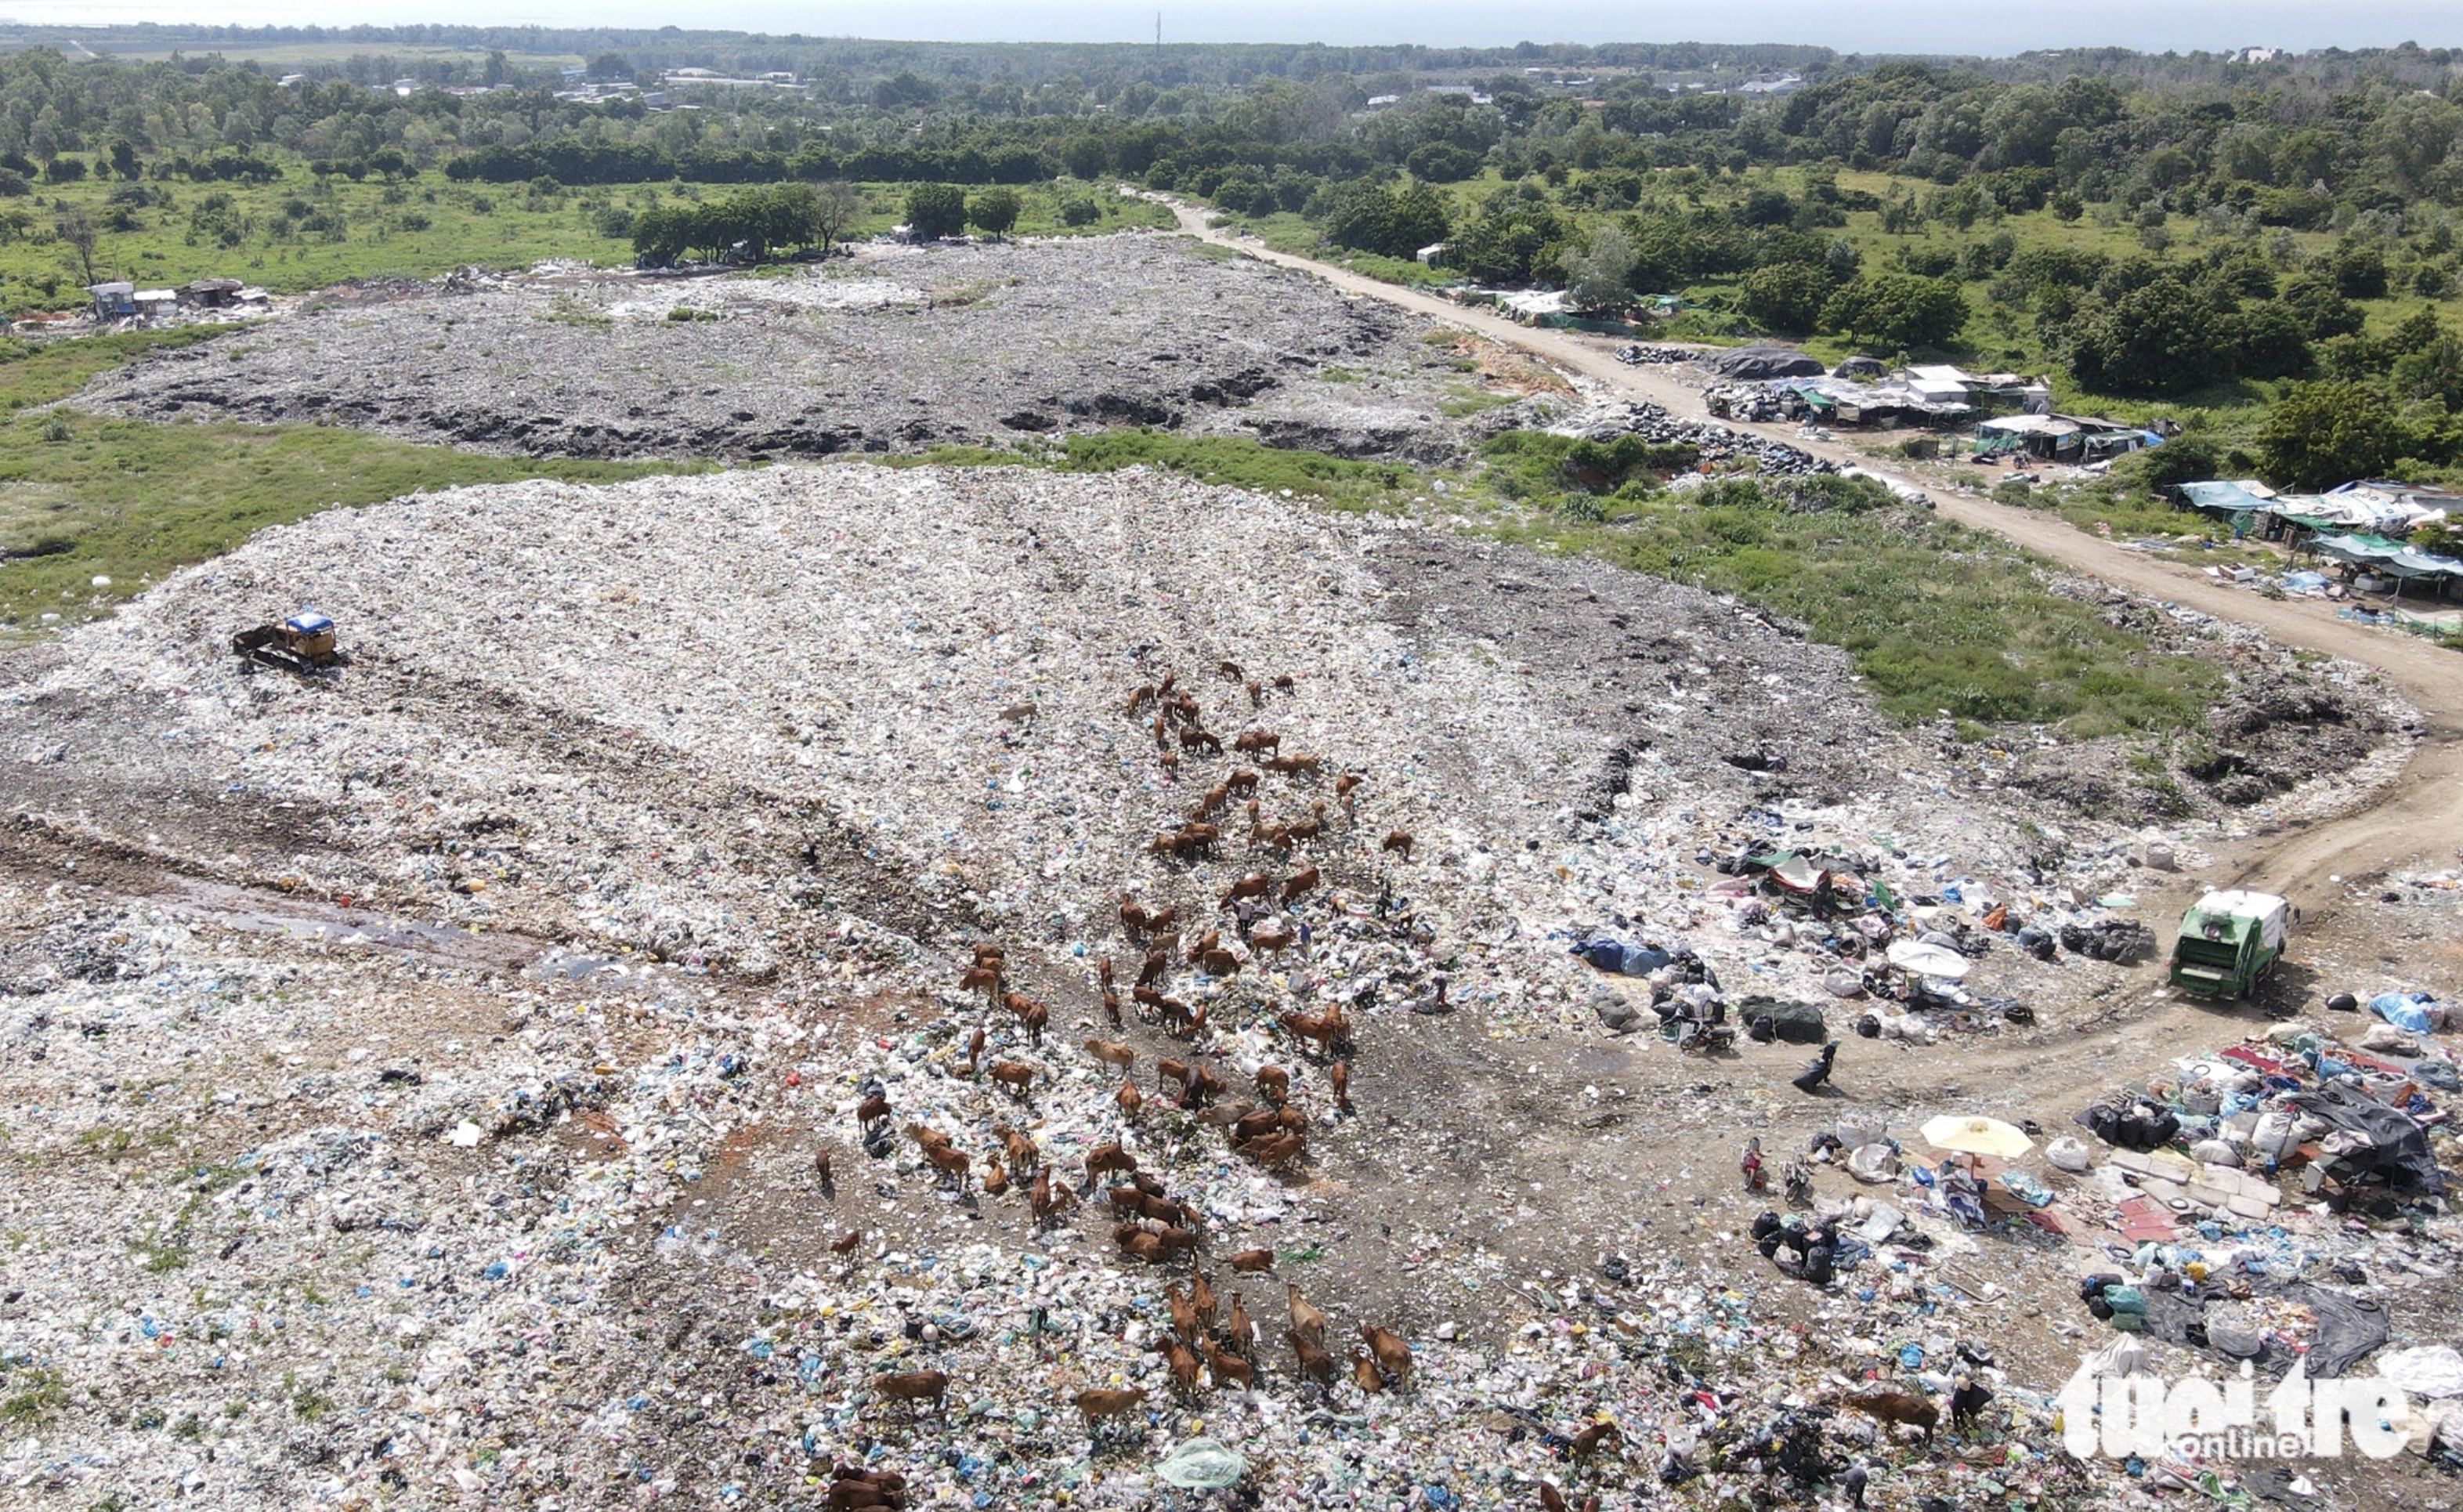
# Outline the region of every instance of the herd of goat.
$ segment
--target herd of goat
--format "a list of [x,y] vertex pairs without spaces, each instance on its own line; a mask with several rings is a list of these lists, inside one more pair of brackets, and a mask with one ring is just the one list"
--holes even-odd
[[[1297,819],[1271,819],[1260,806],[1265,777],[1322,781],[1327,765],[1319,756],[1282,754],[1279,735],[1254,729],[1226,741],[1206,728],[1197,700],[1169,674],[1132,692],[1123,713],[1144,721],[1170,778],[1183,781],[1182,761],[1207,754],[1253,760],[1208,785],[1185,819],[1143,847],[1166,865],[1214,856],[1227,842],[1221,820],[1240,800],[1250,852],[1278,857],[1275,871],[1248,870],[1215,900],[1216,922],[1184,939],[1182,905],[1122,894],[1116,913],[1123,937],[1143,953],[1127,991],[1138,1019],[1192,1044],[1207,1039],[1210,1004],[1172,997],[1172,975],[1185,968],[1220,982],[1257,959],[1308,944],[1308,930],[1288,911],[1326,884],[1322,869],[1299,853],[1352,822],[1365,778],[1353,770],[1335,774],[1332,802],[1315,798]],[[1004,1122],[992,1128],[992,1148],[971,1153],[928,1122],[907,1121],[902,1130],[944,1183],[999,1198],[1020,1184],[1038,1228],[1101,1194],[1121,1254],[1154,1265],[1188,1264],[1188,1278],[1166,1291],[1173,1326],[1152,1344],[1179,1395],[1212,1387],[1250,1390],[1260,1372],[1257,1330],[1236,1291],[1224,1310],[1198,1258],[1206,1233],[1198,1207],[1178,1198],[1118,1139],[1085,1150],[1074,1177],[1059,1172],[1032,1137]],[[1082,1053],[1122,1079],[1112,1100],[1129,1129],[1157,1099],[1225,1133],[1237,1156],[1281,1172],[1305,1159],[1310,1119],[1291,1096],[1297,1069],[1320,1064],[1336,1117],[1351,1113],[1351,1020],[1338,1002],[1313,1014],[1280,1011],[1271,1020],[1291,1041],[1293,1066],[1259,1064],[1250,1076],[1254,1098],[1227,1102],[1230,1085],[1206,1053],[1153,1054],[1154,1091],[1141,1090],[1136,1073],[1140,1051],[1124,1039],[1087,1038]],[[1012,987],[1007,950],[990,941],[977,943],[957,985],[1013,1019],[1028,1048],[1041,1049],[1052,1009]],[[1327,1315],[1287,1282],[1288,1344],[1299,1378],[1329,1389],[1343,1375]],[[1400,1333],[1362,1322],[1348,1358],[1348,1378],[1364,1393],[1410,1388],[1412,1352]],[[976,1027],[966,1041],[965,1071],[1025,1106],[1045,1071],[1030,1060],[989,1059],[987,1030]],[[901,1506],[903,1487],[896,1477],[845,1471],[832,1481],[833,1507]],[[951,1381],[941,1370],[876,1376],[880,1398],[939,1408]],[[1085,1390],[1071,1398],[1093,1433],[1147,1399],[1143,1387]],[[869,1084],[855,1115],[867,1149],[885,1151],[895,1113],[884,1089]],[[1097,959],[1093,986],[1115,1034],[1129,1029],[1111,956]],[[1275,1252],[1256,1247],[1223,1258],[1234,1274],[1271,1275]],[[1251,680],[1227,661],[1220,674],[1245,688],[1253,708],[1293,679]],[[1379,841],[1378,855],[1410,859],[1414,838],[1397,828]],[[1616,1430],[1602,1420],[1574,1440],[1584,1458]],[[858,1229],[832,1247],[850,1260],[865,1236]],[[816,1159],[825,1188],[833,1177],[826,1149]]]

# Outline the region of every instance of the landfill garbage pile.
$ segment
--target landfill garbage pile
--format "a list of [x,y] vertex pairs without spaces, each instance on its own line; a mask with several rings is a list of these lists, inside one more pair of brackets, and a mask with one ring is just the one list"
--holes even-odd
[[1724,426],[1678,417],[1654,402],[1613,398],[1595,391],[1580,404],[1558,397],[1537,397],[1482,413],[1471,423],[1474,433],[1488,435],[1517,427],[1539,428],[1602,442],[1635,434],[1654,444],[1689,446],[1697,449],[1704,467],[1790,476],[1835,472],[1835,465],[1780,441]]
[[[1970,791],[1931,733],[1882,725],[1838,653],[1716,595],[1380,518],[1343,519],[1164,475],[828,466],[579,488],[530,483],[425,495],[268,531],[36,658],[0,704],[12,785],[0,889],[0,1113],[20,1154],[0,1322],[15,1480],[130,1505],[520,1503],[1139,1505],[1228,1485],[1261,1505],[1528,1506],[1548,1484],[1574,1503],[1720,1505],[1867,1481],[1886,1501],[2136,1502],[2122,1466],[2062,1459],[2054,1419],[2072,1273],[2062,1204],[2099,1202],[2057,1165],[1958,1191],[1859,1099],[2017,1107],[2124,983],[2123,967],[2057,947],[2063,925],[2113,934],[2150,843]],[[1802,1166],[1806,1217],[1828,1225],[1827,1281],[1763,1260],[1748,1231],[1770,1202],[1723,1169],[1746,1127]],[[305,601],[336,622],[345,666],[295,673],[232,656],[229,632]],[[1614,1033],[1659,996],[1756,1024],[1713,1060]],[[1903,1014],[1944,1041],[1842,1038],[1833,976],[1951,1000]],[[2448,1264],[2447,1218],[2427,1218],[2378,1252]],[[2347,1264],[2376,1237],[2328,1233],[2317,1247]]]
[[496,452],[583,457],[800,457],[984,444],[1127,425],[1240,433],[1354,455],[1452,455],[1460,426],[1438,410],[1461,384],[1446,355],[1416,339],[1427,323],[1259,261],[1199,256],[1183,238],[1134,234],[961,248],[876,250],[785,275],[655,279],[627,274],[459,277],[386,296],[308,301],[306,313],[212,345],[143,361],[96,384],[77,403],[109,414],[329,423]]
[[1617,347],[1613,355],[1617,361],[1627,365],[1674,365],[1692,362],[1702,354],[1697,348],[1652,343],[1626,343]]
[[1791,387],[1762,383],[1713,383],[1704,389],[1704,404],[1713,417],[1751,423],[1769,423],[1805,418],[1811,411],[1800,394]]

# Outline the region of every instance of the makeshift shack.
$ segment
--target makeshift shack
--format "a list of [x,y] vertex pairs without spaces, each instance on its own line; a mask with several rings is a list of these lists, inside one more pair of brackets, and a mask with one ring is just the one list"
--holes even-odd
[[91,297],[94,316],[99,319],[114,319],[134,317],[138,312],[135,299],[136,290],[132,283],[124,281],[110,281],[89,286],[86,291]]
[[1976,427],[1977,454],[2022,453],[2039,460],[2073,465],[2092,463],[2161,443],[2162,438],[2153,432],[2105,419],[2054,414],[2019,414],[1986,420]]
[[226,277],[207,277],[194,280],[187,284],[183,292],[187,302],[201,309],[215,309],[228,308],[239,302],[244,285],[240,279]]

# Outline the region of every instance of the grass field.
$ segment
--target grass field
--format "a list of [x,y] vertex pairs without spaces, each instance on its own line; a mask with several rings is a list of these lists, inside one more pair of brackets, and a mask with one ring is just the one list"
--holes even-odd
[[[266,185],[172,183],[42,185],[34,195],[0,201],[0,310],[17,313],[82,305],[85,270],[54,232],[62,209],[82,210],[99,230],[94,268],[97,278],[123,278],[144,287],[176,285],[203,276],[237,276],[278,293],[306,291],[352,279],[433,276],[464,266],[522,267],[547,259],[584,259],[603,265],[629,266],[634,255],[624,216],[680,199],[725,197],[732,186],[662,185],[586,189],[451,184],[434,170],[394,184],[315,178],[295,161],[281,181]],[[1167,209],[1086,185],[1025,187],[1016,235],[1100,233],[1128,227],[1171,225]],[[905,186],[863,185],[865,210],[850,234],[865,238],[904,219]],[[1080,196],[1097,205],[1098,220],[1078,229],[1063,224],[1061,205]]]
[[599,483],[679,470],[665,464],[606,464],[483,456],[323,426],[150,425],[42,407],[72,393],[95,373],[158,348],[211,339],[212,331],[193,329],[48,344],[0,343],[0,634],[95,618],[171,571],[230,550],[261,527],[294,521],[327,508],[363,506],[412,493],[534,477]]

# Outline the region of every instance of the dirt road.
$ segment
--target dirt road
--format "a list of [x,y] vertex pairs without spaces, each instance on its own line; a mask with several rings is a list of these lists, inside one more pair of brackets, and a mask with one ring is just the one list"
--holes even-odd
[[[2265,631],[2280,644],[2312,649],[2376,668],[2424,713],[2422,741],[2403,775],[2372,807],[2332,822],[2297,826],[2252,840],[2225,855],[2220,880],[2292,895],[2313,894],[2304,907],[2322,908],[2328,876],[2359,877],[2413,865],[2450,862],[2463,843],[2463,726],[2456,706],[2463,688],[2463,657],[2418,638],[2350,625],[2318,603],[2270,600],[2216,584],[2192,569],[2154,559],[2078,530],[2060,517],[2012,509],[1908,478],[1933,497],[1941,514],[1965,525],[1998,534],[2029,551],[2127,590]],[[1253,257],[1318,275],[1340,289],[1462,327],[1689,418],[1708,418],[1700,394],[1656,369],[1619,363],[1608,341],[1577,333],[1537,329],[1309,258],[1269,250],[1254,240],[1206,224],[1206,212],[1167,199],[1185,232]],[[1807,441],[1791,427],[1722,422],[1778,440],[1832,461],[1888,474],[1890,470],[1841,444]]]

